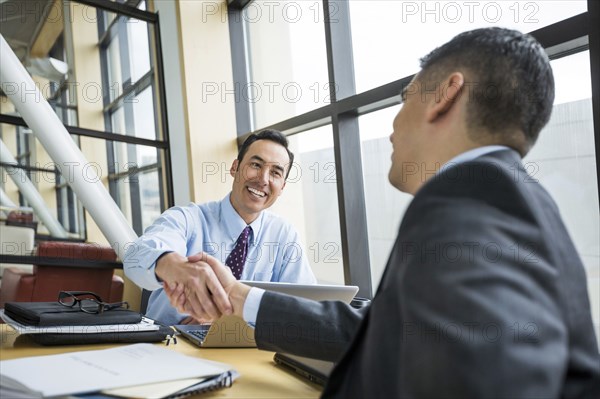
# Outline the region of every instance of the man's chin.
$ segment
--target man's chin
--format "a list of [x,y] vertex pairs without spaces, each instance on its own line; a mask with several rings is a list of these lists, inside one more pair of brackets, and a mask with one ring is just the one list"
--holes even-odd
[[270,206],[268,205],[267,205],[266,201],[250,201],[252,202],[247,202],[246,205],[247,210],[255,214],[257,214],[266,209]]
[[393,187],[400,191],[405,193],[409,193],[407,189],[406,180],[403,176],[395,176],[391,170],[388,176],[388,180]]

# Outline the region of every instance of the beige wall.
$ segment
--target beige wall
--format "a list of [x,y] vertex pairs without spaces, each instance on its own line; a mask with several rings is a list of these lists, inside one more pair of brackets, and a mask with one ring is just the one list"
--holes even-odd
[[182,0],[178,3],[182,45],[184,83],[187,96],[186,107],[188,118],[189,155],[192,165],[192,201],[200,203],[220,199],[230,190],[232,181],[227,171],[237,154],[235,112],[235,105],[230,95],[228,101],[222,101],[221,95],[205,96],[206,83],[213,83],[233,87],[228,24],[226,18],[226,8],[225,1],[220,2],[218,12],[212,15],[206,12],[208,5],[213,6],[215,1]]

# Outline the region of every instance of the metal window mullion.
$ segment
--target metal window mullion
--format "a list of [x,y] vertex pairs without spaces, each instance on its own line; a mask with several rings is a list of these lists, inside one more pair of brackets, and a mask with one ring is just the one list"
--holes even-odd
[[[130,193],[130,198],[132,222],[132,226],[135,232],[140,236],[143,232],[141,209],[141,202],[139,180],[137,169],[138,169],[137,160],[137,150],[136,145],[126,144],[127,164],[134,163],[136,170],[133,174],[129,173],[128,176],[128,185]],[[125,102],[123,106],[126,130],[127,134],[134,134],[135,130],[133,103]]]
[[[154,37],[153,37],[156,53],[155,57],[150,60],[155,62],[151,66],[154,71],[157,84],[156,88],[158,97],[158,102],[154,97],[154,106],[158,108],[161,115],[160,122],[160,138],[164,143],[169,143],[169,133],[167,100],[165,82],[160,29],[160,24],[158,14],[156,22],[153,26]],[[160,201],[161,212],[175,205],[173,181],[171,158],[170,145],[163,146],[161,152],[157,147],[157,160],[160,166],[158,174],[160,187],[165,190],[159,195]],[[156,122],[155,128],[159,126]],[[149,39],[149,44],[153,41]],[[165,168],[162,172],[160,168]],[[163,176],[165,181],[163,183]]]
[[227,0],[229,10],[230,9],[238,9],[240,10],[247,6],[250,2],[255,1],[253,0]]
[[128,85],[124,88],[121,89],[122,93],[118,97],[111,101],[106,103],[103,110],[105,112],[113,112],[117,108],[119,108],[126,99],[132,95],[137,95],[152,85],[154,71],[151,68],[144,76],[134,83]]
[[117,180],[128,176],[132,174],[147,173],[155,170],[159,170],[160,163],[153,163],[149,164],[139,167],[135,166],[121,172],[117,172],[108,176],[111,178]]
[[142,0],[126,0],[125,3],[127,5],[131,7],[136,8],[138,7]]
[[[118,142],[122,142],[160,148],[163,149],[168,147],[168,142],[164,141],[147,139],[124,135],[123,134],[107,133],[107,132],[83,128],[77,126],[63,125],[69,134],[79,136],[103,139]],[[27,127],[27,125],[22,118],[4,114],[0,114],[0,124],[4,123],[4,124]],[[112,131],[110,120],[108,123],[105,117],[105,126]]]
[[[118,30],[117,24],[122,20],[127,17],[116,15],[107,28],[103,30],[99,37],[100,37],[98,46],[101,48],[107,48],[112,40],[117,36]],[[99,21],[104,22],[104,18],[99,17]],[[98,15],[104,11],[98,10]]]
[[77,215],[76,208],[77,210],[76,204],[77,202],[75,198],[75,194],[72,190],[70,186],[67,186],[65,190],[65,194],[67,198],[68,225],[68,228],[71,233],[78,233],[77,224]]
[[71,0],[78,3],[94,7],[100,10],[110,11],[119,15],[123,15],[132,18],[138,19],[150,23],[156,23],[158,19],[157,15],[149,11],[146,11],[121,3],[103,0]]
[[[358,123],[358,117],[352,113],[340,114],[334,113],[332,123],[337,183],[337,187],[345,283],[359,286],[359,296],[372,298],[372,291],[368,237],[361,154],[361,147]],[[335,103],[342,99],[355,95],[355,87],[352,43],[350,21],[350,10],[348,2],[323,0],[329,81],[331,99]],[[336,11],[334,15],[329,14],[334,10]]]
[[68,223],[65,223],[65,216],[63,198],[62,199],[63,190],[58,187],[58,186],[59,185],[55,186],[55,192],[57,207],[57,218],[60,224],[68,231]]
[[44,168],[32,166],[28,164],[17,164],[7,163],[0,161],[0,167],[6,167],[10,168],[21,169],[27,172],[38,172],[51,173],[55,174],[58,172],[54,169]]
[[120,18],[115,29],[117,29],[116,38],[119,43],[119,52],[121,76],[120,76],[122,84],[120,88],[123,92],[131,85],[131,65],[129,55],[130,54],[129,47],[129,35],[127,23],[127,18]]
[[240,99],[239,101],[235,101],[236,129],[238,138],[244,135],[253,129],[253,110],[250,101],[243,101],[242,91],[249,87],[251,66],[249,61],[248,36],[248,32],[245,20],[243,17],[243,9],[230,7],[228,10],[228,16],[233,77],[235,93],[235,98]]

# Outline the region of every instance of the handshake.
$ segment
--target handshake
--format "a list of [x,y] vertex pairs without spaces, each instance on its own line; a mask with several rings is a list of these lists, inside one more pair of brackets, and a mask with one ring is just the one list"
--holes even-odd
[[155,273],[164,283],[164,290],[171,304],[178,312],[191,314],[183,323],[201,323],[214,321],[224,315],[234,315],[242,317],[245,300],[251,288],[237,281],[230,269],[215,258],[203,252],[187,257],[172,252],[160,257],[156,264]]

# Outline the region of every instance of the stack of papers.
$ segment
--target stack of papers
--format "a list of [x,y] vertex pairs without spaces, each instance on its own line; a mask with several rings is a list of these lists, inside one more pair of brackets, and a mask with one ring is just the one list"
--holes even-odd
[[101,393],[115,396],[157,398],[186,395],[231,385],[238,373],[229,366],[225,364],[187,356],[166,348],[149,344],[135,344],[102,350],[85,351],[0,361],[0,393],[13,396],[21,394],[25,397],[42,397]]

